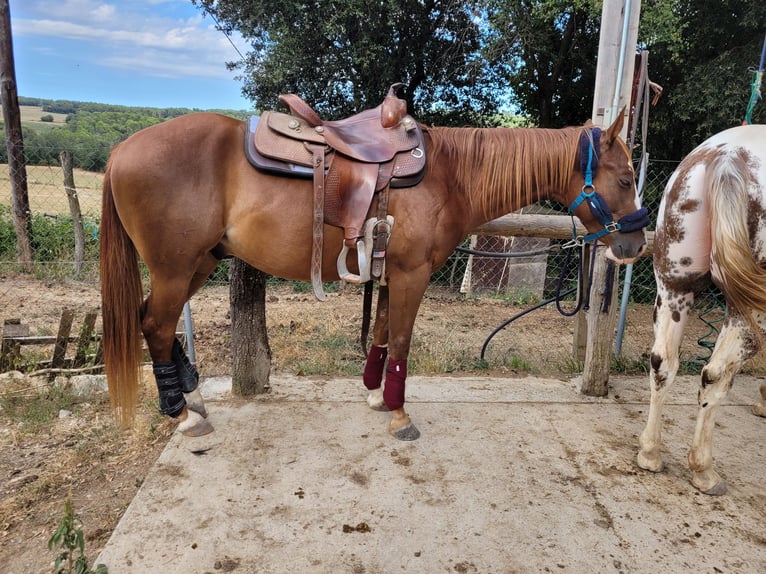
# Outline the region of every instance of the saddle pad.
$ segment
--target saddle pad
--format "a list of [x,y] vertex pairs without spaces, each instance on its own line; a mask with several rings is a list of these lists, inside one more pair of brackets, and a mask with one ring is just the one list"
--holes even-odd
[[248,121],[245,136],[245,153],[251,165],[260,170],[276,174],[309,178],[313,177],[313,168],[309,166],[301,165],[292,162],[276,159],[262,155],[256,148],[255,143],[255,134],[260,123],[260,116],[251,116]]
[[254,139],[254,144],[257,151],[265,157],[308,167],[312,166],[312,154],[303,141],[318,144],[325,144],[323,136],[317,133],[301,119],[283,113],[266,111],[261,116],[256,128]]

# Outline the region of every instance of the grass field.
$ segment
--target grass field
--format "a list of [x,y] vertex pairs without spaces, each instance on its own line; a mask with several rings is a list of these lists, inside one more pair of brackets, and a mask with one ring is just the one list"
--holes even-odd
[[[59,166],[26,166],[30,207],[33,215],[43,214],[54,215],[66,215],[70,214],[67,194],[64,186],[63,169]],[[74,169],[74,180],[82,214],[86,216],[95,216],[100,213],[101,205],[101,187],[103,179],[103,174],[79,169]],[[11,206],[10,175],[7,164],[0,164],[0,204]]]
[[[40,106],[20,106],[21,119],[22,123],[29,123],[49,125],[57,125],[64,124],[66,121],[67,114],[44,112]],[[48,115],[53,116],[53,122],[42,122],[40,117]]]

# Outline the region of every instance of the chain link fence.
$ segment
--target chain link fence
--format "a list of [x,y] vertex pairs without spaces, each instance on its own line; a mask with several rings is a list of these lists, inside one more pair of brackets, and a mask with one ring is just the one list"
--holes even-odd
[[[72,149],[74,190],[79,206],[85,240],[84,261],[75,261],[75,225],[65,183],[67,177],[53,150],[43,150],[36,155],[28,153],[26,167],[34,253],[31,277],[50,281],[65,280],[71,284],[82,283],[93,286],[98,284],[98,233],[101,205],[101,184],[103,176],[103,150]],[[533,305],[562,293],[568,293],[562,306],[574,306],[578,274],[577,262],[573,260],[573,250],[558,249],[568,241],[542,238],[512,238],[473,236],[465,240],[463,247],[488,251],[535,252],[533,256],[507,258],[485,257],[455,251],[443,267],[433,275],[430,288],[432,294],[461,295],[474,298],[491,297],[503,299],[514,305]],[[4,291],[6,277],[23,278],[16,254],[16,238],[12,216],[10,179],[7,166],[0,167],[0,306],[4,320],[14,314],[14,301],[10,301]],[[652,230],[664,187],[677,162],[653,160],[648,163],[643,192],[643,203],[652,215]],[[628,295],[630,304],[651,305],[656,295],[651,257],[643,257],[632,266]],[[223,261],[209,279],[211,286],[228,284],[229,262]],[[536,206],[548,212],[565,212],[561,205]],[[625,266],[618,266],[621,294],[625,279]],[[701,307],[715,307],[716,299],[702,298]],[[308,284],[295,288],[309,290]]]

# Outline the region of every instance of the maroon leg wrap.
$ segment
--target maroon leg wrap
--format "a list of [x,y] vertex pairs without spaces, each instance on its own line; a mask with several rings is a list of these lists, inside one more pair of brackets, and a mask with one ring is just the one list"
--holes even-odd
[[389,410],[395,410],[403,407],[405,400],[405,384],[407,373],[407,359],[394,361],[390,359],[388,363],[388,368],[386,372],[386,379],[384,389],[384,402]]
[[372,390],[380,388],[387,355],[387,347],[380,347],[373,344],[369,350],[363,376],[363,383],[367,389]]

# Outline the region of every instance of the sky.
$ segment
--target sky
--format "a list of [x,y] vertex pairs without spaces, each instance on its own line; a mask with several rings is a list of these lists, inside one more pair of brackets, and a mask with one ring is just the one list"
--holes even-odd
[[239,60],[240,56],[232,43],[245,55],[247,44],[238,36],[230,40],[221,32],[216,30],[214,21],[187,0],[10,0],[11,25],[18,95],[45,99],[82,101],[142,107],[251,110],[253,105],[241,95],[242,84],[226,66],[226,62]]

